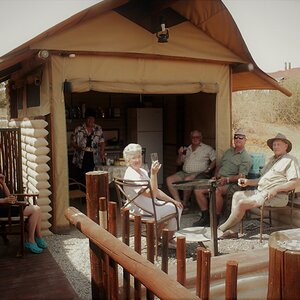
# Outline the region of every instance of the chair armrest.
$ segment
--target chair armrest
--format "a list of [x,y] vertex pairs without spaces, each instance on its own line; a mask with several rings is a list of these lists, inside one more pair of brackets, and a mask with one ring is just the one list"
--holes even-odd
[[26,201],[29,203],[29,200],[25,198],[31,198],[31,196],[33,200],[33,204],[36,205],[37,203],[37,197],[40,195],[37,193],[17,193],[12,195],[17,197],[17,199],[19,198],[22,200],[17,200],[17,202],[21,202]]

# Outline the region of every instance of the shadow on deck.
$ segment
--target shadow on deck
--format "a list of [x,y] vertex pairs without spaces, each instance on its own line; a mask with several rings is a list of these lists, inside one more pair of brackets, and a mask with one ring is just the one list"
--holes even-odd
[[18,241],[16,237],[9,236],[10,244],[5,246],[2,239],[0,239],[0,291],[1,299],[11,300],[38,299],[80,299],[74,290],[61,269],[52,256],[48,249],[44,250],[42,254],[34,254],[25,250],[25,254],[23,258],[16,257]]

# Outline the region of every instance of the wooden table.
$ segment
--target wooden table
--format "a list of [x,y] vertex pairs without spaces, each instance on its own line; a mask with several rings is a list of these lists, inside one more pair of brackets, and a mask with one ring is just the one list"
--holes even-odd
[[209,191],[210,222],[211,234],[211,252],[213,256],[218,256],[217,229],[216,206],[216,194],[215,196],[216,189],[218,184],[216,180],[206,179],[193,179],[195,180],[183,181],[178,181],[173,183],[173,187],[176,189],[181,190],[204,189],[210,190]]

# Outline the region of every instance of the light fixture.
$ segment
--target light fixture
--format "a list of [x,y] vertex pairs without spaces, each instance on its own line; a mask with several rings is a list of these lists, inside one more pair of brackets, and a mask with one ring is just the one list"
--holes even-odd
[[42,59],[47,59],[48,58],[50,54],[48,50],[40,50],[38,53],[38,57]]
[[161,27],[161,31],[157,32],[156,35],[158,39],[159,44],[160,43],[164,43],[168,42],[169,35],[169,31],[167,27],[166,29],[165,22],[161,16],[161,21],[160,23]]

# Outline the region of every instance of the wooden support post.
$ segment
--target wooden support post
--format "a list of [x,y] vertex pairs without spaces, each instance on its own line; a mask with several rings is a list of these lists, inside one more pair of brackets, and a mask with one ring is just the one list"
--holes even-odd
[[200,297],[201,295],[201,283],[202,265],[202,252],[206,250],[205,248],[201,247],[197,247],[196,253],[197,257],[196,264],[197,262],[196,269],[196,296]]
[[201,276],[201,299],[204,300],[209,299],[210,282],[210,278],[211,258],[211,253],[209,250],[206,250],[202,251],[202,262],[201,271],[202,269]]
[[[86,188],[87,210],[87,216],[99,225],[99,198],[104,196],[107,200],[108,192],[108,172],[94,171],[86,173]],[[98,257],[92,248],[90,241],[90,252],[91,274],[92,299],[103,299],[103,297],[109,297],[109,295],[104,284],[109,284],[103,276],[105,274],[105,270],[103,270],[103,263],[107,268],[108,259],[104,257],[102,262]]]
[[[129,214],[129,209],[124,209],[121,211],[122,225],[122,242],[129,246],[130,242],[130,233]],[[125,300],[128,299],[130,299],[130,273],[123,268],[123,296]]]
[[232,299],[233,300],[237,299],[237,283],[238,267],[238,263],[235,261],[227,261],[226,268],[226,273],[225,292],[225,299],[230,300]]
[[[141,216],[139,215],[135,215],[134,220],[134,250],[139,254],[141,254],[141,231],[142,227],[141,220]],[[139,280],[135,278],[134,279],[134,299],[139,300],[137,299],[141,299],[141,284]]]
[[163,229],[162,234],[162,257],[161,270],[165,272],[166,273],[168,273],[168,243],[169,231],[167,229]]
[[[152,263],[154,263],[155,251],[155,237],[156,239],[155,230],[155,225],[154,221],[148,221],[146,225],[146,235],[147,253],[147,260],[151,262]],[[147,299],[150,300],[154,299],[154,295],[151,290],[147,289]]]
[[181,236],[177,237],[177,248],[176,252],[177,260],[177,280],[181,285],[186,286],[186,240],[185,236]]

